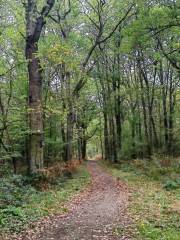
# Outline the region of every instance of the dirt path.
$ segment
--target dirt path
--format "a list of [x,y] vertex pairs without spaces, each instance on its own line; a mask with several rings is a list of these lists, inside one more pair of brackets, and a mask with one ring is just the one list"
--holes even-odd
[[[114,240],[118,239],[125,240],[131,239],[124,233],[124,229],[128,226],[129,222],[128,217],[126,213],[128,198],[128,194],[126,189],[123,184],[119,184],[108,174],[95,162],[92,161],[88,163],[88,168],[92,176],[92,186],[88,192],[79,203],[74,203],[73,210],[65,216],[54,217],[46,228],[39,234],[35,236],[31,237],[31,239],[46,240]],[[24,236],[23,240],[29,239]]]

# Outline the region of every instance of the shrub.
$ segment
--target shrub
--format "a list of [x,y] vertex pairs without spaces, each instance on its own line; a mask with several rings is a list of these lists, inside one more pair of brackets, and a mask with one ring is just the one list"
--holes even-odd
[[169,191],[170,190],[174,190],[179,188],[180,186],[180,179],[175,179],[177,180],[166,180],[168,181],[164,184],[164,188]]

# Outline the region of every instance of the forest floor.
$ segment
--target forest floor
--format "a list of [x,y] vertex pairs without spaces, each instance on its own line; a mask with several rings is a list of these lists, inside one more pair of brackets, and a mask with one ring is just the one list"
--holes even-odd
[[[155,158],[150,161],[143,159],[138,159],[130,161],[122,161],[121,164],[112,164],[105,161],[101,163],[108,173],[127,184],[128,186],[130,195],[129,200],[128,213],[131,217],[132,220],[131,231],[133,231],[133,240],[179,240],[180,232],[180,194],[179,161],[180,159],[171,158],[171,165],[167,166],[160,166],[159,164],[160,160]],[[161,158],[161,162],[165,160],[165,158]]]
[[98,239],[101,240],[132,239],[131,233],[129,229],[131,222],[130,218],[127,213],[128,199],[129,195],[127,185],[116,180],[94,161],[89,161],[87,165],[89,171],[92,177],[92,183],[90,187],[77,198],[74,199],[68,207],[72,209],[67,214],[61,215],[56,215],[51,218],[46,219],[38,224],[40,226],[36,228],[35,234],[33,230],[25,232],[18,239],[28,240],[32,239],[47,240],[94,240]]
[[[89,161],[81,166],[77,174],[62,185],[59,190],[51,193],[47,192],[47,200],[43,195],[38,196],[30,205],[25,206],[26,211],[30,206],[35,214],[35,208],[31,206],[37,206],[41,212],[44,204],[50,213],[38,218],[40,220],[32,222],[21,234],[15,234],[3,239],[14,240],[112,240],[173,240],[179,240],[179,229],[180,224],[179,220],[180,208],[179,171],[177,167],[157,167],[153,162],[149,162],[143,160],[136,160],[119,164],[113,164],[103,161]],[[15,219],[9,216],[8,220]],[[25,214],[29,217],[29,211]]]

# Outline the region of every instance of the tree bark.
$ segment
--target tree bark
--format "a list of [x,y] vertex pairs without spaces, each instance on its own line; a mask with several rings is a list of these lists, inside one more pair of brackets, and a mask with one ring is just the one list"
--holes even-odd
[[66,161],[70,161],[72,158],[72,149],[73,133],[74,120],[74,116],[73,112],[70,111],[67,116],[67,131],[66,138],[67,136],[66,140],[67,144],[66,153]]
[[29,100],[28,104],[29,110],[29,125],[31,133],[30,132],[29,141],[29,149],[30,147],[29,154],[29,169],[30,173],[32,173],[36,172],[38,167],[38,169],[43,167],[43,125],[42,102],[42,77],[40,67],[40,62],[38,58],[39,57],[36,57],[38,50],[38,48],[37,43],[33,43],[30,39],[27,41],[26,50],[26,54],[28,61],[29,84]]
[[26,10],[26,58],[28,62],[29,86],[29,97],[28,101],[29,113],[29,126],[30,130],[29,141],[29,174],[35,173],[43,167],[43,122],[42,99],[42,72],[40,62],[38,55],[38,44],[42,30],[45,24],[45,17],[47,17],[55,2],[55,0],[47,0],[45,5],[37,16],[37,4],[35,0],[28,0],[27,4],[25,4]]
[[167,104],[167,92],[164,81],[163,70],[162,61],[160,64],[160,81],[162,89],[162,99],[163,111],[163,115],[164,131],[164,141],[166,150],[164,151],[167,151],[169,138],[168,133],[168,121]]
[[81,144],[82,150],[82,159],[85,160],[86,160],[87,155],[86,157],[87,142],[86,139],[82,139],[82,146]]

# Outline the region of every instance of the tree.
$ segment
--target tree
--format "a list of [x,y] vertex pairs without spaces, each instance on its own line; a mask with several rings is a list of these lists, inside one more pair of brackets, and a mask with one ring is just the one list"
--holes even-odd
[[28,2],[24,4],[26,11],[26,58],[28,62],[29,84],[29,95],[28,99],[29,115],[29,125],[30,129],[29,144],[29,172],[33,173],[37,172],[37,169],[41,169],[43,166],[43,147],[44,143],[43,136],[43,122],[42,101],[42,85],[43,81],[42,76],[42,71],[40,63],[40,60],[38,56],[38,44],[43,28],[46,23],[46,18],[54,5],[55,0],[47,0],[41,11],[39,15],[38,10],[37,2],[34,0],[28,0]]

